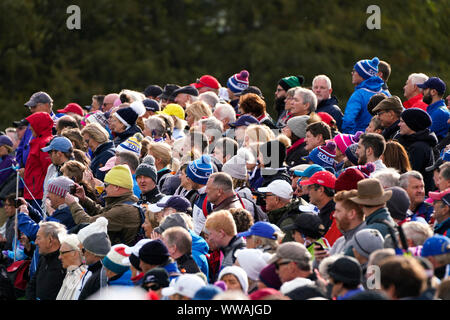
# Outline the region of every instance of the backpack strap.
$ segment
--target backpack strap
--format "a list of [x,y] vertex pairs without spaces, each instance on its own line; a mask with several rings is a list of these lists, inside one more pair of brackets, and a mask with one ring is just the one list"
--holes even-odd
[[[408,252],[408,245],[402,227],[398,225],[395,225],[389,221],[384,219],[378,219],[380,220],[375,220],[374,223],[380,223],[384,224],[388,227],[388,231],[391,237],[394,244],[395,250],[397,255],[403,255]],[[397,233],[398,232],[401,244],[403,248],[404,249],[400,248],[395,232],[397,229]]]

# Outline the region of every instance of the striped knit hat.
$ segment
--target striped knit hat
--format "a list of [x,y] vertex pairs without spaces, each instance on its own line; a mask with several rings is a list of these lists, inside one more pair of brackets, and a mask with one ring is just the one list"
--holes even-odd
[[357,62],[354,66],[355,71],[364,79],[366,80],[373,76],[375,76],[378,72],[379,58],[375,57],[371,60],[361,60]]
[[334,169],[335,164],[335,160],[336,152],[335,154],[336,144],[332,141],[328,141],[326,145],[324,145],[317,147],[311,151],[311,152],[306,158],[314,163],[319,165],[325,168],[326,167],[333,167]]
[[245,89],[249,86],[249,72],[246,70],[242,70],[239,74],[235,74],[228,79],[227,84],[228,89],[230,89],[234,94],[239,93]]
[[363,133],[362,131],[358,131],[355,135],[347,134],[339,134],[334,137],[334,143],[335,141],[337,147],[341,152],[343,155],[347,149],[351,144],[358,143],[359,139],[359,138]]
[[202,185],[206,185],[210,175],[213,173],[213,169],[211,159],[209,155],[202,155],[202,157],[189,163],[186,169],[186,175],[194,182]]
[[131,137],[130,137],[115,148],[117,152],[127,151],[131,151],[137,153],[139,157],[140,156],[141,150],[141,142],[144,138],[142,134],[138,132]]
[[61,197],[65,197],[68,192],[70,192],[70,188],[74,185],[74,182],[70,179],[64,176],[60,176],[50,180],[48,187],[48,192],[51,193],[55,194]]
[[124,251],[129,247],[124,244],[117,244],[113,246],[112,245],[111,249],[106,256],[102,261],[104,266],[111,271],[117,274],[123,274],[128,270],[130,265],[129,261],[124,259],[130,256]]

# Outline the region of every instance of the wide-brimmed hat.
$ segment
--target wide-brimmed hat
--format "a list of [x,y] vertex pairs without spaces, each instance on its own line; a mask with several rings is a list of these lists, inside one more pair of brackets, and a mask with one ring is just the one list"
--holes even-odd
[[350,198],[350,200],[358,204],[371,206],[375,206],[384,204],[390,199],[392,195],[392,191],[390,190],[385,191],[382,186],[378,179],[372,178],[368,178],[359,181],[357,185],[358,196]]

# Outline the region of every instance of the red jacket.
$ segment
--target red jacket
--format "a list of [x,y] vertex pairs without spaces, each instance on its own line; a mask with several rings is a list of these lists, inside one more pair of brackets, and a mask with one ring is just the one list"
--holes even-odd
[[419,94],[403,102],[403,107],[404,105],[405,109],[414,108],[419,108],[425,111],[426,113],[428,105],[424,102],[422,101],[423,95],[424,94]]
[[43,185],[47,171],[48,166],[51,164],[51,159],[49,154],[40,150],[53,138],[52,131],[54,123],[50,115],[45,112],[37,112],[26,118],[33,130],[35,131],[36,137],[30,141],[30,152],[25,166],[24,181],[27,188],[24,188],[24,198],[28,200],[33,199],[30,193],[30,191],[36,200],[41,200],[43,196]]

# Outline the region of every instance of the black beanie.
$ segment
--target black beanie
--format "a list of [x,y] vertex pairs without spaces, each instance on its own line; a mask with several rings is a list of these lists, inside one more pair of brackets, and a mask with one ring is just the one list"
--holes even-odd
[[155,166],[145,163],[141,163],[137,168],[135,172],[135,177],[142,176],[150,177],[154,182],[157,182],[157,170]]
[[159,239],[157,239],[144,244],[139,251],[139,258],[144,262],[151,265],[164,265],[168,260],[170,256],[167,248],[163,242]]
[[432,120],[429,114],[423,110],[419,108],[410,108],[402,112],[401,117],[408,127],[412,130],[416,132],[424,130],[430,127],[432,123]]
[[138,114],[130,107],[127,107],[123,108],[119,108],[114,115],[118,118],[120,122],[124,124],[127,128],[127,129],[135,124],[138,118]]

